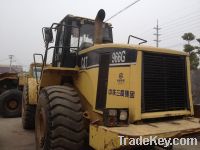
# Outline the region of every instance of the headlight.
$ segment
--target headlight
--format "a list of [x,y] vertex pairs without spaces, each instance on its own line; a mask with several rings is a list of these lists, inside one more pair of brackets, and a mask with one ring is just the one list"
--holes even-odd
[[128,110],[127,108],[108,108],[104,109],[103,113],[103,117],[104,125],[109,127],[120,126],[128,125],[128,119],[129,115]]

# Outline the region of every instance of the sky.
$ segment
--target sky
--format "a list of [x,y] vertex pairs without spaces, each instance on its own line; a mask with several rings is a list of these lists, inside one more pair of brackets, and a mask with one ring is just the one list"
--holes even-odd
[[[67,14],[71,14],[94,19],[99,9],[104,9],[106,12],[106,20],[111,16],[135,1],[136,0],[60,0],[0,0],[0,64],[9,64],[9,59],[8,55],[14,55],[13,61],[12,65],[22,65],[26,71],[32,61],[33,63],[33,53],[40,53],[44,54],[44,44],[41,30],[43,26],[48,27],[54,22],[60,22]],[[157,39],[154,34],[156,32],[154,28],[156,25],[158,19],[159,33],[160,34],[159,39],[159,47],[168,48],[178,50],[183,50],[183,45],[187,43],[180,37],[187,32],[191,32],[198,38],[200,38],[200,0],[140,0],[139,2],[109,21],[113,27],[113,37],[115,43],[127,43],[128,37],[130,34],[147,40],[149,45],[154,46],[157,44],[153,40]],[[191,44],[198,45],[200,44],[194,40]],[[131,43],[136,44],[139,42],[132,39]]]

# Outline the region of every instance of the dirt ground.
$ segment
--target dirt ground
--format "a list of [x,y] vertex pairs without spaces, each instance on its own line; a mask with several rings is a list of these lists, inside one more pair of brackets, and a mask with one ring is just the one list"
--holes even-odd
[[[35,150],[35,146],[34,131],[23,130],[22,127],[21,122],[21,118],[1,118],[0,116],[0,150]],[[197,136],[198,141],[198,145],[196,146],[176,146],[175,145],[174,150],[200,150],[200,136]],[[161,150],[162,148],[155,147],[156,150]]]
[[0,150],[35,150],[35,146],[34,131],[27,131],[22,129],[21,118],[1,118],[0,116]]

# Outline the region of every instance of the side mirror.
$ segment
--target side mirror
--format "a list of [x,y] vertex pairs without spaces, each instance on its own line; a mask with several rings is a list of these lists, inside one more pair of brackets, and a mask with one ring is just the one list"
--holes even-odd
[[44,29],[43,27],[43,32],[44,36],[43,34],[44,40],[47,44],[48,43],[52,43],[53,41],[53,33],[51,28],[49,28],[45,27]]

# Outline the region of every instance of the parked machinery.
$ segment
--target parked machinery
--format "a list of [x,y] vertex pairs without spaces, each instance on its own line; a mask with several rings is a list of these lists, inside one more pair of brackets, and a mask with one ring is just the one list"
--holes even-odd
[[[147,46],[126,44],[113,44],[112,25],[104,22],[105,14],[104,10],[100,10],[97,15],[95,20],[69,15],[68,15],[59,23],[53,23],[51,27],[42,29],[46,48],[41,75],[40,82],[28,91],[32,93],[37,93],[33,99],[37,105],[35,122],[36,126],[36,149],[52,150],[57,148],[71,150],[82,150],[89,146],[98,150],[108,150],[121,148],[120,144],[119,135],[127,137],[137,137],[142,136],[147,137],[155,135],[158,137],[178,137],[199,132],[200,128],[199,120],[193,117],[193,108],[191,90],[189,57],[185,52]],[[49,50],[53,50],[53,56],[51,66],[46,66],[46,62]],[[55,45],[49,46],[53,41],[53,30],[56,30],[56,34]]]
[[4,73],[0,74],[0,111],[2,116],[5,117],[17,117],[21,116],[21,100],[22,94],[21,89],[23,89],[23,81],[22,83],[20,79],[20,85],[19,82],[19,78],[17,73]]
[[30,66],[28,75],[26,75],[26,81],[24,87],[22,101],[22,124],[24,129],[34,129],[35,127],[35,113],[37,101],[37,91],[39,79],[41,74],[42,64],[40,63],[31,63]]

